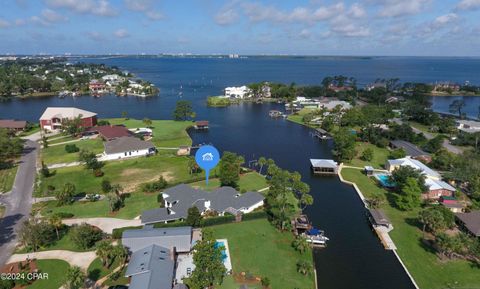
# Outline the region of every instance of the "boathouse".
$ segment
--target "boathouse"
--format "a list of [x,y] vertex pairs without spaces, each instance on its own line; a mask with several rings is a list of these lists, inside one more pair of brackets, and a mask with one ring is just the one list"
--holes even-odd
[[317,137],[321,139],[326,139],[331,138],[330,134],[327,131],[320,128],[317,128],[314,133],[315,137]]
[[203,120],[202,121],[198,121],[196,122],[194,127],[196,128],[194,129],[201,130],[205,130],[209,128],[209,121]]
[[373,226],[376,227],[382,226],[388,228],[390,228],[392,225],[388,218],[386,216],[384,212],[380,209],[368,209],[369,217],[370,220]]
[[311,165],[312,170],[314,174],[338,174],[338,163],[333,160],[327,159],[310,159]]

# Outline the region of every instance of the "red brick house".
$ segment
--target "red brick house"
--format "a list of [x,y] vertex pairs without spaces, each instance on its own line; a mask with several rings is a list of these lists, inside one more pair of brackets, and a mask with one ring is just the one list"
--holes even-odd
[[428,188],[428,190],[423,194],[423,198],[425,199],[434,200],[438,200],[442,197],[453,197],[455,193],[456,189],[447,183],[441,180],[438,180],[430,178],[426,178],[425,180],[425,184]]
[[81,118],[81,122],[80,126],[85,128],[94,127],[97,123],[97,114],[92,112],[72,107],[48,107],[45,111],[40,118],[40,125],[42,129],[51,131],[61,129],[63,121],[67,119],[71,120],[79,117]]
[[89,90],[92,92],[96,92],[96,93],[104,91],[106,86],[103,82],[96,80],[92,80],[89,84]]

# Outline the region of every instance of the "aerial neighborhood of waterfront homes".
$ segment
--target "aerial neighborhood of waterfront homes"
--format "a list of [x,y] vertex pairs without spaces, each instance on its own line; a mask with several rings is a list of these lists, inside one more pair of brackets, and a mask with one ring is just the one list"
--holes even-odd
[[[35,200],[33,215],[26,226],[42,225],[51,229],[51,240],[37,244],[24,237],[11,260],[9,269],[41,256],[38,251],[63,250],[70,261],[79,251],[91,254],[91,260],[81,268],[91,280],[108,286],[127,285],[132,289],[168,289],[201,288],[190,282],[199,278],[197,265],[202,256],[202,247],[219,254],[217,265],[231,285],[229,289],[248,284],[257,288],[281,288],[289,280],[302,284],[302,288],[313,288],[312,251],[300,249],[301,245],[325,247],[328,240],[323,231],[313,227],[300,208],[307,204],[303,185],[292,172],[287,183],[278,179],[286,172],[276,166],[273,160],[254,160],[251,168],[241,167],[237,154],[224,152],[224,158],[207,186],[201,170],[190,155],[195,148],[186,131],[190,127],[204,132],[215,128],[208,120],[160,120],[119,118],[103,119],[95,112],[75,107],[47,107],[40,117],[36,128],[26,121],[0,119],[0,127],[13,139],[21,135],[40,143],[38,180],[33,184]],[[312,142],[333,141],[333,159],[313,158],[304,160],[304,166],[311,168],[313,175],[338,175],[341,180],[354,186],[365,206],[365,212],[386,249],[395,250],[408,267],[413,261],[446,275],[442,265],[452,266],[448,259],[455,259],[461,264],[477,263],[479,259],[475,250],[480,232],[480,212],[478,208],[478,189],[475,185],[478,169],[474,165],[479,160],[475,139],[480,131],[480,121],[438,115],[410,98],[418,88],[392,88],[388,82],[373,82],[360,91],[349,80],[345,86],[336,81],[317,87],[296,87],[265,82],[237,87],[226,87],[223,99],[247,100],[261,98],[278,100],[265,117],[266,121],[288,120],[309,127]],[[114,90],[123,93],[136,86],[126,76],[106,70],[104,75],[88,79],[89,90],[95,95]],[[229,175],[219,171],[226,167],[239,178],[227,183]],[[269,266],[256,265],[246,258],[268,260]],[[271,267],[288,271],[285,279],[279,278]],[[424,274],[417,268],[407,268],[415,279]],[[448,247],[450,242],[464,241],[463,249]],[[439,258],[432,261],[430,254],[435,251]],[[281,211],[283,207],[292,207],[292,212]],[[57,217],[63,224],[53,227]],[[209,258],[202,266],[212,265]],[[286,194],[279,198],[271,193]],[[458,103],[451,110],[458,112]]]

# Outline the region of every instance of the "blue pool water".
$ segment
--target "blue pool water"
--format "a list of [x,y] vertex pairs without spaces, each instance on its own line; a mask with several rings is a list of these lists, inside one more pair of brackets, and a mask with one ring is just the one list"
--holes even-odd
[[376,177],[384,188],[385,187],[391,188],[395,187],[395,183],[390,182],[389,175],[383,174],[377,174]]
[[224,242],[220,241],[217,241],[215,244],[215,248],[223,247],[222,254],[222,259],[224,262],[227,258],[226,249]]

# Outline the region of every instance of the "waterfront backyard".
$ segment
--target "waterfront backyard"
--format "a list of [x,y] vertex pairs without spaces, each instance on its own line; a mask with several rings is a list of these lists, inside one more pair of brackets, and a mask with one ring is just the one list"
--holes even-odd
[[[296,263],[300,260],[304,260],[311,263],[313,259],[311,250],[307,250],[303,255],[295,251],[291,245],[294,238],[290,232],[280,232],[265,219],[255,220],[209,227],[213,231],[215,239],[227,239],[229,245],[234,275],[226,278],[220,289],[237,289],[241,285],[236,280],[242,272],[247,273],[247,272],[256,277],[266,277],[270,279],[271,283],[271,288],[288,288],[309,289],[314,288],[314,276],[312,273],[305,276],[297,272]],[[253,288],[261,288],[260,282],[253,282]]]
[[[402,211],[394,207],[390,202],[386,202],[382,207],[388,217],[394,226],[394,230],[389,233],[395,244],[399,255],[405,264],[420,288],[425,289],[460,288],[477,288],[480,274],[480,268],[469,262],[462,260],[440,260],[433,248],[431,248],[422,241],[423,237],[421,226],[417,220],[420,209],[415,209],[411,211]],[[361,170],[348,168],[343,168],[341,174],[345,180],[356,183],[366,198],[370,197],[376,192],[383,193],[388,199],[391,193],[378,186],[375,180],[364,175]]]

